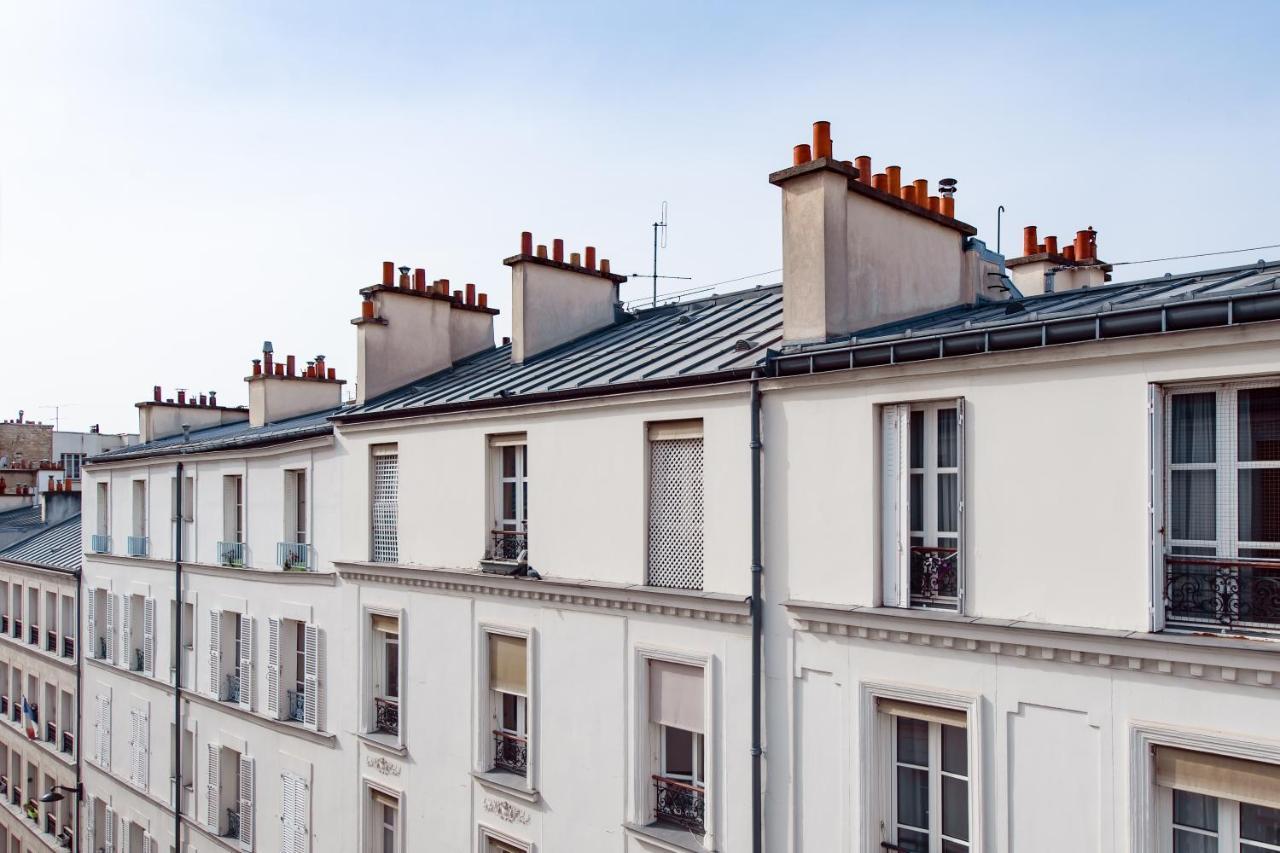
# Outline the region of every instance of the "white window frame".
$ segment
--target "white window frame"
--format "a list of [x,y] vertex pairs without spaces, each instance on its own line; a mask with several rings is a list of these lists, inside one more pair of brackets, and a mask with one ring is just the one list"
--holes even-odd
[[968,746],[969,820],[969,849],[975,853],[986,849],[984,825],[982,820],[985,795],[982,768],[984,750],[980,696],[958,692],[929,690],[909,685],[880,682],[862,682],[859,686],[859,717],[868,724],[861,726],[859,766],[864,850],[880,850],[882,841],[887,840],[888,827],[896,824],[896,781],[894,777],[895,746],[891,721],[878,707],[878,699],[897,700],[965,713]]
[[489,637],[496,634],[524,640],[526,656],[526,693],[523,711],[525,731],[522,735],[526,742],[526,773],[523,784],[524,791],[531,793],[537,790],[537,769],[538,749],[534,735],[537,718],[535,655],[536,631],[530,626],[517,626],[506,624],[483,622],[477,626],[476,656],[474,666],[478,674],[477,685],[478,690],[477,705],[483,711],[478,733],[474,769],[481,774],[495,771],[494,762],[493,730],[501,728],[502,711],[501,700],[502,692],[492,689],[489,666]]
[[[1243,842],[1260,851],[1280,851],[1280,846],[1240,837],[1239,801],[1215,797],[1218,807],[1218,829],[1212,832],[1190,827],[1182,827],[1188,831],[1216,839],[1218,853],[1238,853]],[[1157,799],[1158,825],[1160,835],[1158,853],[1173,853],[1173,799],[1174,789],[1158,786],[1156,795]]]
[[536,853],[536,847],[533,842],[518,839],[489,825],[482,824],[478,826],[476,853],[490,853],[490,841],[509,846],[524,853]]
[[[376,730],[376,698],[396,699],[399,723],[395,737],[396,746],[404,747],[406,734],[405,716],[406,704],[406,683],[405,678],[407,654],[406,633],[406,614],[404,610],[379,607],[369,607],[364,610],[362,640],[366,645],[366,652],[362,657],[366,662],[365,692],[366,700],[361,703],[364,719],[361,729],[367,736],[387,738],[391,735]],[[374,627],[374,616],[397,619],[398,632],[398,684],[396,697],[385,696],[386,659],[386,633]]]
[[363,826],[361,833],[364,843],[363,849],[377,853],[382,853],[382,831],[384,827],[380,808],[375,810],[374,805],[381,805],[377,795],[397,800],[397,821],[395,847],[398,853],[402,853],[406,850],[405,831],[406,797],[404,792],[380,784],[364,777],[362,796],[364,804],[360,811]]
[[245,544],[246,527],[245,520],[245,478],[243,474],[223,474],[223,542]]

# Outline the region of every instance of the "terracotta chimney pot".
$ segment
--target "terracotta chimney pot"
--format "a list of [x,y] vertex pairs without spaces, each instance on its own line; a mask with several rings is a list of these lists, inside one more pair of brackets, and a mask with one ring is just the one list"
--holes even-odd
[[907,203],[914,204],[916,200],[915,197],[915,187],[912,185],[908,185],[901,187],[900,198]]
[[525,231],[521,233],[520,253],[524,255],[533,255],[533,240],[531,232]]
[[872,185],[874,189],[884,192],[888,192],[888,176],[884,173],[878,173],[872,176]]
[[793,166],[799,166],[812,160],[811,148],[807,143],[793,146]]
[[473,283],[466,283],[465,288],[465,300],[467,305],[474,305],[476,300],[476,285]]
[[1062,248],[1062,254],[1068,261],[1075,261],[1075,248],[1073,244],[1069,244]]
[[552,259],[557,262],[564,262],[564,244],[563,240],[559,238],[554,238],[552,246]]
[[591,270],[595,270],[596,266],[596,248],[593,246],[587,246],[585,249],[585,267]]
[[832,157],[832,143],[830,121],[818,121],[813,123],[812,129],[813,135],[813,146],[812,150],[814,159],[828,158]]
[[894,196],[900,196],[902,187],[901,180],[901,167],[896,165],[891,165],[886,167],[885,173],[888,180],[888,186],[887,191]]
[[928,196],[928,208],[931,212],[940,213],[940,196]]
[[951,218],[955,218],[955,204],[953,196],[943,196],[941,204],[941,213],[946,216]]
[[912,182],[915,189],[915,199],[917,204],[922,207],[927,207],[928,201],[928,179],[917,179]]
[[425,270],[422,268],[418,268],[414,270],[413,277],[413,289],[418,292],[424,292],[426,288]]
[[395,270],[393,261],[384,261],[382,267],[382,286],[389,287],[393,286]]
[[872,161],[870,156],[862,155],[855,158],[854,165],[859,171],[859,175],[858,180],[862,183],[868,185],[872,185]]
[[367,320],[372,320],[374,317],[374,303],[370,300],[364,300],[361,304],[361,318]]
[[547,246],[544,244],[539,244],[537,247],[536,256],[539,258],[545,259],[548,257]]
[[1023,255],[1028,256],[1036,253],[1036,248],[1038,244],[1037,229],[1036,225],[1024,226],[1024,232]]
[[570,254],[570,265],[576,267],[581,267],[581,257],[580,253],[574,252]]
[[1051,235],[1044,238],[1044,242],[1045,252],[1052,254],[1057,254],[1058,250],[1057,235]]

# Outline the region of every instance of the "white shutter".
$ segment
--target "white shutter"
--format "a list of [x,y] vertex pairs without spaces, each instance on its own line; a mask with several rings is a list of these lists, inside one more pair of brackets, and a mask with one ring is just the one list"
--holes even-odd
[[268,659],[267,676],[268,680],[266,701],[268,715],[274,719],[282,719],[280,695],[280,658],[281,620],[275,617],[269,617]]
[[96,627],[97,617],[96,610],[99,590],[91,587],[88,591],[87,636],[89,645],[88,658],[97,658],[97,635]]
[[137,786],[139,760],[140,737],[139,714],[138,709],[130,709],[129,770],[129,781]]
[[214,743],[208,743],[207,748],[206,814],[206,824],[215,835],[219,833],[220,803],[220,767],[221,749],[219,745]]
[[144,614],[143,669],[148,676],[155,677],[155,633],[156,603],[154,598],[147,598],[144,602]]
[[222,612],[218,610],[210,610],[208,646],[209,664],[209,692],[213,699],[220,699],[222,694],[221,687],[221,664],[220,660],[221,644]]
[[703,585],[704,559],[704,447],[702,437],[654,438],[669,433],[657,432],[650,425],[649,464],[648,583],[653,586],[701,590]]
[[398,562],[398,456],[394,450],[375,449],[372,463],[371,514],[371,559],[375,562]]
[[304,647],[304,681],[305,689],[303,722],[307,728],[323,732],[325,723],[324,718],[323,686],[324,664],[323,632],[314,624],[307,624],[305,628]]
[[882,411],[882,464],[881,468],[882,542],[882,581],[884,606],[908,606],[910,597],[909,560],[909,531],[910,517],[908,504],[909,486],[908,472],[910,440],[909,433],[910,416],[909,405],[886,405]]
[[254,764],[252,758],[241,756],[239,764],[239,808],[240,812],[239,833],[240,849],[252,852],[254,836]]
[[1149,619],[1152,632],[1164,631],[1166,614],[1165,599],[1164,558],[1164,518],[1163,477],[1165,453],[1164,448],[1164,430],[1163,397],[1160,386],[1148,384],[1148,503],[1150,539],[1149,546]]
[[956,560],[958,613],[964,614],[966,610],[965,592],[967,584],[966,571],[967,534],[966,431],[966,411],[964,398],[956,398],[957,420],[957,545]]
[[97,740],[95,755],[96,763],[101,767],[109,770],[111,766],[111,698],[109,694],[97,696],[97,718],[96,722]]
[[116,635],[115,630],[116,618],[116,604],[117,596],[103,590],[106,597],[106,620],[105,643],[106,653],[103,659],[114,664],[116,649]]
[[149,835],[144,835],[143,840],[143,849],[144,853],[157,853],[155,839]]
[[121,595],[116,597],[120,617],[118,623],[120,627],[120,649],[117,664],[126,669],[132,669],[131,626],[131,615],[130,596]]
[[85,820],[86,844],[88,853],[99,853],[95,845],[97,833],[96,806],[97,799],[90,799],[87,805],[87,812]]
[[149,787],[150,744],[149,711],[146,707],[138,710],[137,761],[137,785],[145,790]]
[[254,634],[253,626],[255,621],[248,615],[242,615],[240,621],[239,693],[239,704],[241,708],[251,711],[253,706],[254,671],[253,666],[255,657],[253,648]]
[[116,813],[111,807],[105,808],[105,817],[103,830],[104,842],[104,849],[106,853],[114,853],[115,848],[114,841],[116,826]]
[[282,853],[307,853],[309,846],[308,816],[309,812],[309,793],[307,784],[301,776],[286,772],[281,774],[282,782],[282,836],[281,849]]

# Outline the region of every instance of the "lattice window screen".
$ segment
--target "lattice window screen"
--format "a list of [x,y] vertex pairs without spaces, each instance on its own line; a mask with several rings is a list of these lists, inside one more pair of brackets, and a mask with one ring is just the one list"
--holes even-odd
[[394,453],[377,453],[373,456],[372,499],[371,515],[372,519],[371,555],[374,562],[398,562],[398,455]]
[[703,442],[701,437],[650,441],[650,466],[648,583],[653,586],[701,590],[703,582]]

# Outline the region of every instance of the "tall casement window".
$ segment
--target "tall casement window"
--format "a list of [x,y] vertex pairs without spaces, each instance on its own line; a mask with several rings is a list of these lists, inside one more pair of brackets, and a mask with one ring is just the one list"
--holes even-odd
[[242,850],[253,851],[254,839],[254,760],[233,749],[212,742],[207,745],[206,770],[205,825],[213,834],[238,841]]
[[489,723],[492,739],[491,765],[493,769],[527,776],[529,748],[528,701],[529,691],[527,638],[497,633],[488,633],[489,709]]
[[281,816],[282,837],[281,850],[285,853],[305,853],[310,850],[309,818],[310,814],[310,787],[308,781],[296,773],[286,771],[281,773]]
[[1259,762],[1158,745],[1155,749],[1159,843],[1159,853],[1263,853],[1280,850],[1280,767]]
[[208,649],[208,679],[209,695],[216,700],[236,704],[247,710],[253,710],[253,677],[255,662],[254,621],[251,616],[230,611],[210,610],[209,614]]
[[648,660],[648,671],[650,760],[652,768],[653,821],[676,826],[702,835],[706,827],[706,768],[704,667],[661,660]]
[[949,400],[938,402],[887,405],[882,408],[882,582],[884,606],[917,607],[960,610],[964,587],[962,535],[964,527],[964,400]]
[[371,458],[371,561],[394,563],[399,561],[398,542],[398,454],[396,445],[382,445],[373,448]]
[[401,677],[401,621],[398,616],[376,613],[369,614],[372,635],[371,656],[372,719],[369,728],[371,732],[384,734],[398,740],[400,735]]
[[101,482],[96,485],[96,522],[95,531],[91,538],[91,548],[96,553],[110,553],[110,499],[109,484]]
[[[180,518],[177,511],[179,504],[178,482],[176,477],[170,477],[170,505],[173,510],[171,514],[175,520],[171,529],[173,540],[171,555],[174,559],[190,559],[195,552],[194,531],[194,516],[195,484],[193,476],[184,476],[182,485]],[[179,528],[181,530],[182,554],[177,553],[176,545]]]
[[519,560],[526,554],[528,546],[528,448],[525,434],[521,433],[490,436],[490,456],[492,516],[487,557],[494,560]]
[[[1153,430],[1154,443],[1162,442],[1164,453],[1164,503],[1163,546],[1165,614],[1167,623],[1227,630],[1280,629],[1280,384],[1273,382],[1230,383],[1172,388],[1165,391],[1162,434]],[[1153,423],[1160,422],[1153,405]]]
[[881,822],[883,842],[897,845],[896,849],[913,853],[963,853],[970,850],[970,784],[967,715],[961,711],[881,698],[877,700],[877,710],[887,747],[883,752],[888,758],[883,789],[887,807]]
[[146,481],[140,479],[132,481],[132,517],[131,534],[129,538],[127,552],[129,556],[149,557],[148,539],[147,496]]
[[648,584],[652,586],[701,590],[703,583],[703,425],[701,419],[652,423],[648,425],[649,476],[648,515]]
[[304,571],[312,569],[308,532],[307,486],[306,471],[299,469],[284,471],[284,522],[283,539],[278,545],[278,564],[282,569]]
[[324,730],[321,676],[323,669],[323,633],[316,625],[295,620],[272,617],[268,621],[268,660],[267,715],[275,719],[286,719],[301,723],[311,730]]
[[401,805],[399,797],[383,790],[370,787],[367,806],[365,851],[369,853],[401,853]]
[[223,479],[223,538],[218,544],[218,560],[221,565],[237,567],[246,566],[245,540],[244,479],[242,475],[225,475]]
[[85,457],[85,453],[62,453],[60,457],[64,474],[67,479],[79,479],[81,475],[81,469],[82,463]]

